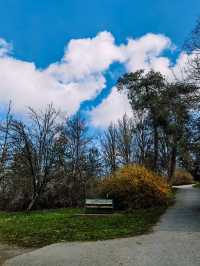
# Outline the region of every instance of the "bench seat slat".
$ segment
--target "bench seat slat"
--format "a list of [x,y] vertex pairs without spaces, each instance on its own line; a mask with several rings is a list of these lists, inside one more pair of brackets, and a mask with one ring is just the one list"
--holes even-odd
[[109,199],[108,200],[106,199],[86,199],[85,204],[88,205],[92,204],[95,205],[113,205],[113,201]]
[[113,206],[100,206],[90,205],[86,205],[86,208],[96,208],[109,209],[113,209]]
[[112,213],[114,209],[113,206],[113,200],[109,199],[86,199],[85,202],[85,212],[88,213]]

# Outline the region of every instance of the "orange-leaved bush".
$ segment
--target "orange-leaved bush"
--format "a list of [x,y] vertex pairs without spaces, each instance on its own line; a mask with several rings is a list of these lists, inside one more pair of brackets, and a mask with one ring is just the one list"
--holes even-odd
[[173,180],[173,185],[183,185],[192,184],[194,181],[193,176],[187,171],[183,169],[177,169],[175,172]]
[[127,165],[118,170],[112,175],[101,182],[99,186],[100,192],[102,196],[112,198],[114,201],[114,208],[122,210],[129,210],[133,209],[153,207],[158,206],[167,205],[171,197],[171,190],[164,178],[151,171],[140,165]]

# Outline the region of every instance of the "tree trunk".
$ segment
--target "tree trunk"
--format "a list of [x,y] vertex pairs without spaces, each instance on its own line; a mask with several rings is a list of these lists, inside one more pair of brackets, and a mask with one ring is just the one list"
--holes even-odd
[[176,163],[177,151],[177,144],[175,143],[172,148],[171,157],[169,171],[169,176],[168,180],[170,184],[173,180],[174,175],[176,167]]
[[38,198],[39,198],[39,194],[37,192],[33,197],[27,208],[27,211],[31,211],[37,202]]
[[157,169],[158,153],[158,143],[159,145],[158,140],[158,128],[156,124],[154,124],[154,154],[153,167],[154,171],[155,171],[159,170]]

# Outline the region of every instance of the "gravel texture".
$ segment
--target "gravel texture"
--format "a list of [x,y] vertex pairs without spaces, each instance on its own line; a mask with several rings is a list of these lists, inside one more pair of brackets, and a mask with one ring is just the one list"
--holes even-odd
[[4,266],[92,266],[177,266],[200,266],[200,190],[191,186],[182,186],[177,193],[177,200],[175,205],[167,210],[167,211],[162,217],[161,221],[154,228],[152,233],[146,235],[123,239],[119,239],[104,241],[81,243],[64,243],[51,245],[17,257],[6,262]]

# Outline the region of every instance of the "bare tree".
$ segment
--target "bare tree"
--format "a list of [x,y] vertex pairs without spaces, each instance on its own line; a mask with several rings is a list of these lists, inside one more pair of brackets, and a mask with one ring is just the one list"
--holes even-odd
[[5,181],[5,174],[8,162],[10,158],[11,141],[10,136],[10,132],[12,119],[11,108],[11,103],[10,101],[6,115],[5,120],[2,120],[0,124],[0,182],[3,181]]
[[149,120],[145,112],[143,111],[139,111],[141,112],[135,112],[135,119],[136,121],[134,129],[134,140],[135,154],[134,159],[137,163],[147,165],[148,167],[149,161],[149,156],[152,152],[153,147],[153,143],[151,131],[151,128],[149,124]]
[[116,171],[118,164],[117,144],[117,130],[115,125],[114,124],[110,124],[110,125],[106,131],[104,133],[102,138],[101,138],[102,156],[105,163],[105,165],[109,172],[111,173]]
[[130,164],[133,158],[133,145],[134,127],[133,120],[131,119],[125,114],[122,119],[118,121],[117,128],[117,144],[118,154],[120,158],[120,162],[123,164]]
[[184,48],[187,52],[189,56],[187,65],[185,68],[186,75],[188,81],[188,79],[196,83],[200,81],[200,17],[197,21],[195,26],[191,33],[188,37],[186,41],[185,40]]
[[12,129],[13,135],[12,135],[15,145],[16,149],[23,151],[21,154],[23,157],[26,164],[31,178],[32,190],[31,200],[26,210],[30,210],[34,207],[48,183],[53,177],[54,166],[56,154],[55,155],[56,150],[55,148],[56,140],[60,132],[59,126],[57,122],[58,114],[52,105],[49,105],[45,112],[37,112],[30,107],[29,110],[30,123],[25,125],[23,122],[15,120],[16,121],[12,121]]
[[64,127],[62,134],[66,144],[64,152],[65,156],[64,161],[66,176],[68,177],[66,181],[70,187],[70,191],[72,203],[72,205],[80,205],[82,204],[86,194],[86,188],[87,178],[86,174],[87,166],[87,160],[89,145],[91,141],[91,138],[89,138],[87,133],[88,129],[86,125],[85,120],[81,117],[79,113],[69,119]]

